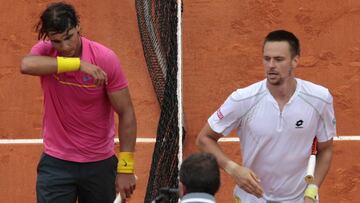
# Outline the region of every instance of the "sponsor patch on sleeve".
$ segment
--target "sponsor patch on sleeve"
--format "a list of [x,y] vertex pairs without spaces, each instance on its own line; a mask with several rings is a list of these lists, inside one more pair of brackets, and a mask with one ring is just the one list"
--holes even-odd
[[220,107],[217,111],[217,115],[220,120],[224,118],[224,115],[222,113]]

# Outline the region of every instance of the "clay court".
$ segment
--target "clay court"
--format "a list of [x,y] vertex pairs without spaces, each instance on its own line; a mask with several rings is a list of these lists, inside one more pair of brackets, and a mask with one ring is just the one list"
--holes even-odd
[[[290,30],[300,38],[302,49],[300,64],[296,73],[299,78],[311,81],[329,87],[334,97],[338,136],[360,136],[360,90],[360,2],[353,0],[344,2],[319,0],[320,1],[249,0],[245,1],[233,0],[184,0],[183,27],[183,98],[187,136],[185,143],[185,156],[197,150],[194,144],[195,138],[210,114],[217,109],[228,95],[235,89],[246,86],[263,78],[263,69],[261,61],[261,47],[263,38],[269,31],[280,28]],[[101,43],[114,50],[120,58],[130,85],[130,89],[136,112],[138,127],[138,138],[142,138],[137,144],[137,161],[136,170],[139,178],[137,188],[130,203],[143,203],[154,144],[149,138],[155,138],[160,111],[146,66],[137,23],[134,1],[130,0],[80,1],[67,1],[73,3],[80,15],[82,34],[88,38]],[[33,141],[41,138],[42,115],[42,95],[39,78],[19,74],[20,60],[38,40],[33,28],[37,21],[40,13],[50,1],[42,0],[31,1],[20,0],[11,2],[1,0],[0,13],[0,22],[2,26],[0,56],[0,139],[29,139]],[[36,168],[42,149],[42,144],[23,144],[0,144],[0,203],[36,202],[35,190]],[[331,169],[320,191],[321,202],[355,203],[360,201],[359,185],[360,179],[360,141],[348,140],[334,141],[334,156]],[[218,203],[233,202],[232,193],[234,183],[229,176],[223,173],[221,190],[217,194]],[[240,162],[239,142],[223,142],[224,149],[233,159]]]

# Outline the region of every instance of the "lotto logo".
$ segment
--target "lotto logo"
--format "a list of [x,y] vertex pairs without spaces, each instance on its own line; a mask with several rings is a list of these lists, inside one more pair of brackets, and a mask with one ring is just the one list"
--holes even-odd
[[298,120],[295,125],[296,125],[296,128],[303,128],[303,125],[304,121],[302,120]]

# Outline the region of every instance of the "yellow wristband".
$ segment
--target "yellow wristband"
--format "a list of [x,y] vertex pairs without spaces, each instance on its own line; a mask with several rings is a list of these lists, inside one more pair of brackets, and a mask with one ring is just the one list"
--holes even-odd
[[134,173],[135,170],[134,169],[135,162],[134,159],[134,152],[119,152],[118,155],[118,160],[117,172],[120,173]]
[[57,73],[59,73],[75,71],[79,70],[80,66],[80,58],[74,57],[57,57]]
[[316,200],[316,196],[318,195],[318,186],[317,186],[314,184],[309,184],[304,193],[304,197],[308,197],[314,200]]

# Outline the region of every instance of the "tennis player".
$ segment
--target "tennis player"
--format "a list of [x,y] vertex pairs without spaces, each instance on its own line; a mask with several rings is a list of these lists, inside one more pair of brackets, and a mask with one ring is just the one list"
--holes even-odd
[[[315,202],[317,197],[318,189],[323,181],[329,169],[332,157],[332,148],[333,138],[336,134],[335,119],[333,105],[333,99],[327,88],[295,77],[294,70],[299,63],[300,51],[299,41],[292,33],[282,30],[276,30],[267,35],[263,44],[263,62],[265,70],[266,79],[244,88],[239,89],[233,92],[216,112],[212,114],[197,137],[197,144],[201,150],[214,154],[222,168],[233,177],[237,184],[234,191],[237,202],[250,203],[280,202],[284,203]],[[217,142],[220,138],[229,134],[235,128],[240,139],[242,154],[242,161],[241,165],[230,159],[223,152]],[[314,181],[308,185],[304,180],[313,140],[316,135],[318,142],[318,152]]]
[[[136,185],[134,171],[134,154],[136,139],[136,121],[127,82],[118,59],[114,52],[105,46],[81,36],[78,16],[73,6],[65,3],[52,3],[44,10],[37,25],[38,36],[39,42],[33,46],[29,54],[23,58],[21,66],[21,73],[31,75],[40,76],[44,99],[43,135],[44,141],[44,152],[39,162],[36,190],[38,203],[62,202],[71,203],[77,202],[82,203],[113,203],[117,190],[124,199],[130,197]],[[116,132],[114,122],[114,110],[119,118],[119,127],[120,151],[117,159],[114,148],[114,139]]]

